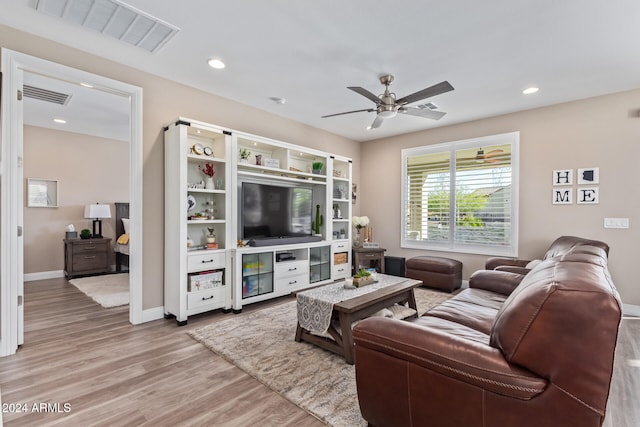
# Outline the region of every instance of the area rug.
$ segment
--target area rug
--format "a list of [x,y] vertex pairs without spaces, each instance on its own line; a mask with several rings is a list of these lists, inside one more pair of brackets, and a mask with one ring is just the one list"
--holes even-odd
[[[246,314],[233,315],[227,319],[187,332],[195,339],[273,390],[327,424],[338,427],[367,426],[360,413],[357,398],[354,366],[346,364],[343,358],[308,343],[299,343],[294,341],[297,320],[296,301],[292,301]],[[450,298],[450,294],[418,288],[415,293],[419,313],[423,313],[439,303]]]
[[78,288],[82,292],[90,297],[104,308],[108,308],[125,305],[129,304],[129,273],[112,274],[72,279],[69,282]]

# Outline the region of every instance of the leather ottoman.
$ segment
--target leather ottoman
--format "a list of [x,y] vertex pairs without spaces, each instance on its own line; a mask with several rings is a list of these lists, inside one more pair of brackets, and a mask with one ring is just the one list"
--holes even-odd
[[435,288],[451,292],[461,287],[462,281],[462,263],[456,260],[442,257],[426,256],[417,256],[406,261],[406,277],[422,281],[425,287]]

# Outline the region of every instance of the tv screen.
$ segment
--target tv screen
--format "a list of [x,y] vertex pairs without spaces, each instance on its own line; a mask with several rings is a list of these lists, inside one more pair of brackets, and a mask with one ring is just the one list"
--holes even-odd
[[302,236],[311,236],[311,230],[313,199],[312,189],[301,187],[288,187],[254,183],[242,182],[242,239],[251,239]]

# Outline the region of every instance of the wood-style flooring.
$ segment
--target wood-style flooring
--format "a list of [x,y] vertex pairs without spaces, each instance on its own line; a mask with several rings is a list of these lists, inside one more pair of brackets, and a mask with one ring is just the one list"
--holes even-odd
[[[234,315],[217,312],[191,317],[187,326],[177,328],[175,320],[159,320],[132,327],[128,320],[128,306],[104,309],[62,278],[25,283],[25,343],[15,355],[0,359],[0,387],[4,409],[14,409],[3,414],[5,426],[143,426],[320,426],[324,424],[189,337],[185,331]],[[33,412],[42,403],[50,403],[49,412]],[[244,311],[256,309],[248,305]]]
[[[3,419],[6,426],[45,426],[52,425],[75,426],[181,426],[319,426],[325,425],[187,336],[186,331],[233,315],[217,312],[190,317],[188,326],[176,327],[175,321],[160,320],[132,327],[128,321],[128,307],[103,309],[62,278],[25,283],[25,345],[14,355],[0,359],[0,386],[4,411]],[[640,319],[625,319],[622,324],[605,427],[636,427],[640,423]],[[264,303],[246,306],[244,312],[264,307]]]

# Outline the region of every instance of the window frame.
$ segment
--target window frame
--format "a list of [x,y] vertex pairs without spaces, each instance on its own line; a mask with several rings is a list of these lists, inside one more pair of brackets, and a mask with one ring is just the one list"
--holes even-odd
[[[520,132],[512,132],[424,146],[403,149],[401,154],[402,162],[401,194],[402,200],[400,209],[401,213],[400,217],[401,221],[400,247],[407,249],[418,249],[471,254],[518,257],[518,241],[519,219],[518,213],[519,201],[519,146]],[[407,212],[409,187],[408,182],[408,159],[413,156],[448,152],[450,156],[449,170],[451,179],[450,186],[450,194],[455,194],[456,183],[455,178],[456,165],[455,156],[457,150],[486,147],[500,144],[509,144],[511,148],[511,182],[510,241],[508,245],[481,245],[465,243],[457,243],[452,237],[455,233],[451,232],[448,241],[435,241],[407,239]],[[455,222],[450,225],[454,231],[456,226]],[[455,197],[449,199],[455,200]]]

